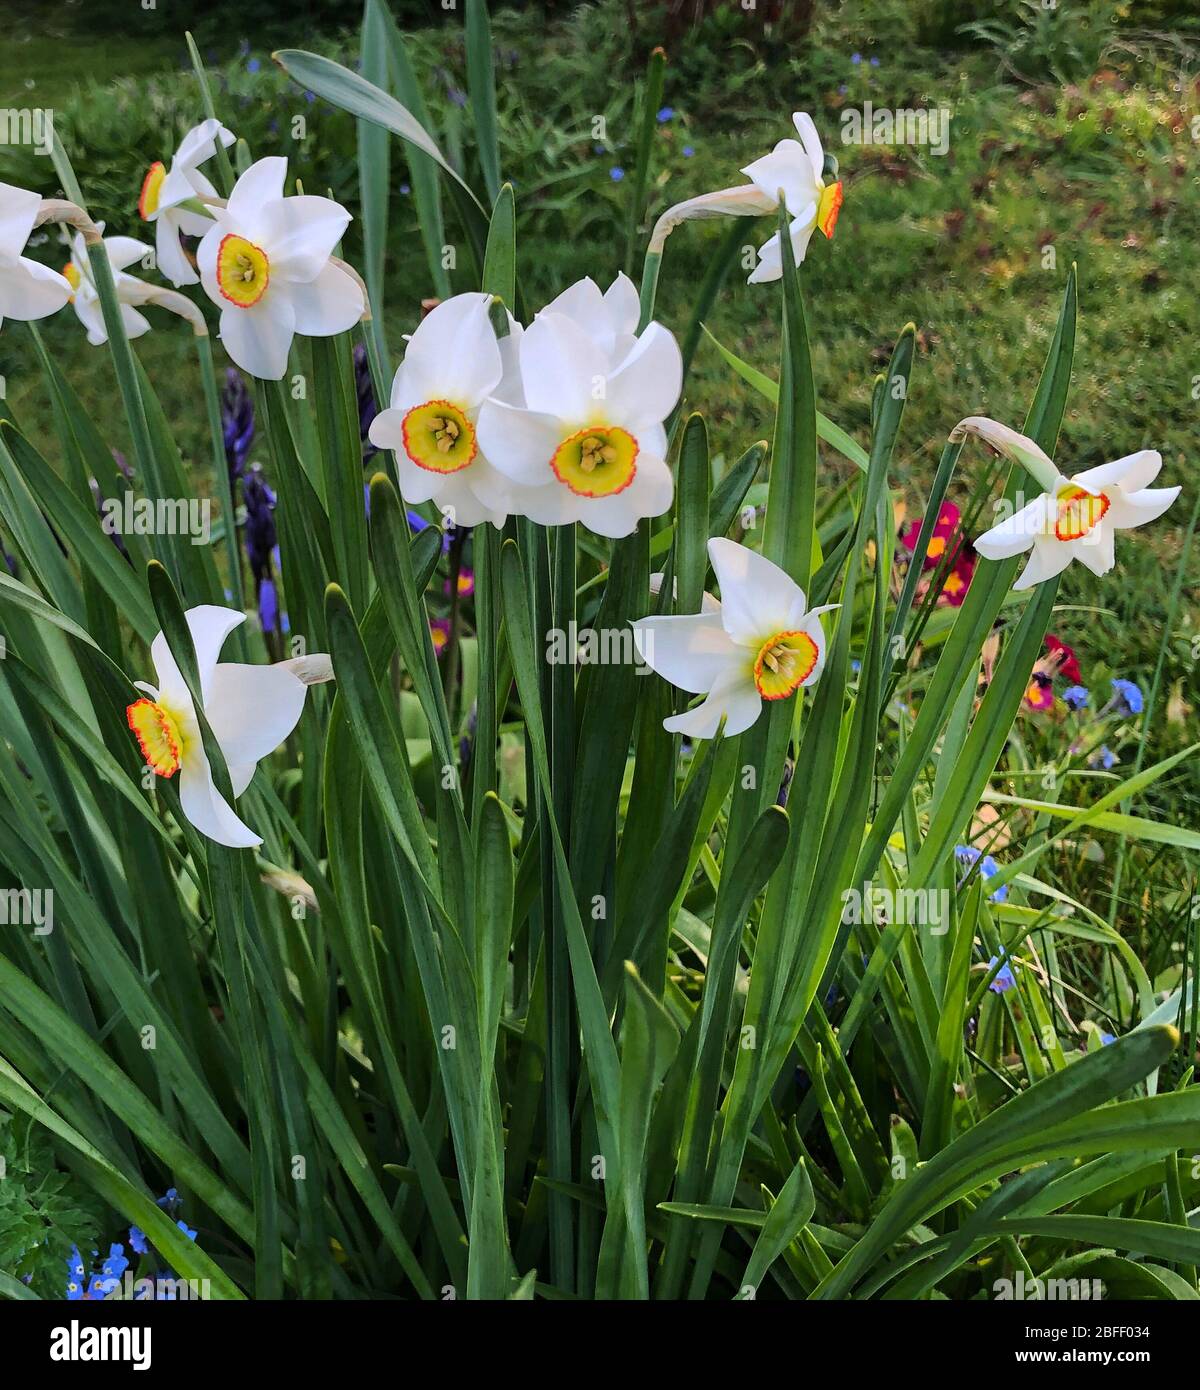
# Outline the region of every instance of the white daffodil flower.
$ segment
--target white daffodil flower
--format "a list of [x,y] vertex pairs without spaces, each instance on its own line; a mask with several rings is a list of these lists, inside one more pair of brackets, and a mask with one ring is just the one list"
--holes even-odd
[[260,379],[279,380],[285,375],[293,335],[330,336],[347,330],[360,320],[366,304],[358,280],[331,257],[352,217],[335,201],[319,196],[283,196],[288,161],[280,156],[258,160],[239,177],[225,208],[213,207],[215,226],[205,234],[196,252],[202,284],[210,299],[221,308],[220,336],[231,359],[244,370]]
[[613,330],[607,310],[590,332],[568,313],[542,311],[514,345],[520,384],[506,378],[498,392],[481,407],[478,425],[480,447],[492,465],[521,487],[513,509],[542,525],[559,525],[579,521],[598,534],[616,538],[633,532],[642,517],[659,516],[670,509],[674,482],[665,458],[667,441],[663,423],[677,403],[682,387],[682,358],[672,333],[653,322],[620,358],[611,355],[624,345],[624,334]]
[[186,257],[181,242],[181,234],[202,238],[214,225],[213,217],[198,211],[194,205],[216,197],[216,189],[198,167],[215,155],[218,143],[226,148],[235,143],[236,137],[215,118],[209,118],[187,131],[173,157],[169,169],[160,162],[153,163],[144,178],[137,210],[144,221],[156,223],[157,267],[176,287],[198,283],[200,278]]
[[[790,233],[794,261],[798,264],[804,260],[813,231],[818,228],[831,240],[843,200],[843,184],[839,181],[826,182],[824,171],[825,155],[814,122],[806,112],[796,112],[792,118],[800,139],[784,138],[772,152],[741,170],[752,180],[749,184],[703,194],[675,205],[659,217],[651,236],[648,251],[661,255],[670,232],[683,221],[724,216],[761,216],[778,210],[782,191],[784,204],[791,218]],[[759,263],[749,277],[750,284],[776,280],[782,276],[781,246],[777,232],[759,250]]]
[[1025,590],[1059,574],[1076,558],[1099,577],[1115,567],[1115,532],[1143,525],[1161,516],[1179,495],[1181,487],[1149,488],[1162,467],[1161,453],[1148,449],[1067,477],[1034,441],[987,417],[969,417],[958,424],[950,435],[952,442],[974,433],[1006,457],[1022,465],[1044,489],[1043,494],[977,538],[974,544],[978,553],[990,560],[1006,559],[1032,548],[1032,554],[1013,589]]
[[[210,604],[189,609],[185,615],[195,648],[204,712],[228,767],[234,797],[242,795],[252,779],[258,762],[272,753],[289,736],[302,715],[307,685],[333,679],[329,658],[321,653],[269,666],[217,662],[227,635],[245,620],[245,613]],[[149,769],[167,779],[179,772],[180,805],[191,824],[206,837],[232,848],[257,847],[262,839],[246,826],[216,788],[204,748],[192,698],[161,632],[150,647],[158,684],[135,683],[147,696],[128,706],[127,717]]]
[[480,446],[476,428],[481,406],[499,387],[505,365],[490,317],[491,295],[464,292],[435,307],[413,332],[393,381],[390,406],[375,417],[368,433],[374,445],[395,451],[401,488],[407,503],[433,501],[456,526],[474,526],[486,520],[501,528],[513,506],[514,484],[491,466]]
[[[112,269],[115,289],[127,338],[135,338],[147,332],[151,325],[136,306],[145,305],[162,293],[160,287],[149,284],[128,273],[126,268],[153,255],[153,248],[131,237],[115,236],[104,239],[103,245]],[[86,330],[89,343],[95,346],[103,345],[108,338],[98,292],[93,280],[86,244],[82,233],[77,232],[70,241],[72,256],[63,273],[73,290],[72,303],[78,319]],[[103,232],[104,223],[96,225]]]
[[[824,151],[814,123],[806,112],[795,112],[792,120],[801,139],[786,138],[778,142],[774,151],[742,169],[757,189],[777,207],[780,191],[792,221],[789,229],[794,260],[797,265],[804,260],[812,234],[818,228],[831,240],[843,200],[843,188],[840,180],[826,184],[824,177]],[[749,284],[778,280],[782,274],[782,254],[779,234],[775,233],[758,251],[759,263],[749,277]]]
[[694,738],[713,738],[723,717],[728,737],[744,732],[758,720],[763,700],[782,700],[819,679],[825,662],[826,644],[820,617],[838,604],[808,610],[804,592],[782,569],[752,550],[722,537],[708,541],[708,552],[722,592],[720,602],[696,615],[648,617],[633,623],[635,645],[644,662],[675,686],[707,697],[695,708],[664,720],[664,729]]
[[39,194],[0,182],[0,326],[6,317],[26,321],[44,318],[62,308],[72,297],[72,285],[63,275],[22,255],[36,222],[42,201]]

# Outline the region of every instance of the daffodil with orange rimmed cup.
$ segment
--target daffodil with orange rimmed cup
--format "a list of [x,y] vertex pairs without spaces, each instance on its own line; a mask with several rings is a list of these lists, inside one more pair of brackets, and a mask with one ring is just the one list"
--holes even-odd
[[287,159],[267,156],[249,167],[239,178],[225,207],[213,206],[214,227],[206,233],[197,251],[201,282],[210,299],[221,309],[220,337],[233,362],[254,376],[277,381],[285,375],[293,335],[331,336],[349,329],[362,318],[366,305],[360,281],[332,255],[351,219],[350,214],[335,201],[321,196],[284,196]]
[[1067,478],[1034,440],[987,417],[967,417],[950,433],[951,442],[973,434],[1025,469],[1045,491],[976,539],[975,550],[987,560],[1002,560],[1032,549],[1031,558],[1013,587],[1022,591],[1058,575],[1076,558],[1097,576],[1107,574],[1115,564],[1115,532],[1136,527],[1160,517],[1179,495],[1181,487],[1149,488],[1163,466],[1160,452],[1146,449]]
[[182,139],[168,167],[157,161],[151,165],[145,176],[138,201],[138,213],[143,220],[155,224],[157,264],[160,271],[178,287],[199,282],[199,276],[182,250],[181,234],[202,238],[214,226],[214,219],[204,205],[216,197],[216,189],[198,167],[215,155],[219,143],[227,149],[237,138],[215,118],[209,118],[189,130]]
[[[741,169],[750,180],[748,184],[702,194],[671,207],[656,221],[647,250],[652,254],[661,254],[671,230],[684,221],[722,216],[759,216],[777,211],[782,201],[790,219],[789,234],[795,264],[803,262],[813,233],[818,229],[831,241],[844,199],[843,183],[834,176],[827,177],[826,156],[814,122],[807,112],[794,112],[793,123],[799,138],[784,137],[771,152]],[[782,276],[782,251],[779,233],[774,233],[758,251],[758,262],[749,277],[749,284],[776,281]],[[830,168],[836,168],[836,161],[829,160]]]
[[[247,789],[258,764],[284,742],[298,723],[304,708],[307,686],[334,678],[328,655],[316,654],[266,666],[218,662],[220,650],[229,634],[246,619],[244,613],[211,604],[189,609],[185,615],[195,648],[204,713],[226,761],[235,798]],[[179,777],[180,809],[194,827],[208,838],[232,848],[255,848],[262,839],[245,825],[215,786],[190,692],[163,636],[160,632],[150,647],[158,684],[135,683],[145,696],[127,707],[127,721],[138,742],[147,767],[161,778]]]
[[489,316],[493,296],[474,292],[457,295],[438,305],[423,319],[411,337],[393,381],[390,406],[375,417],[368,432],[372,444],[395,452],[401,491],[409,504],[433,501],[455,525],[470,527],[486,520],[501,528],[514,506],[514,484],[490,464],[479,444],[477,424],[483,402],[498,388],[503,372],[502,352]]
[[635,646],[645,663],[676,687],[707,697],[694,708],[664,720],[664,729],[694,738],[712,738],[724,717],[726,734],[731,737],[751,727],[760,716],[763,701],[783,700],[819,680],[825,663],[826,641],[820,617],[839,605],[808,609],[804,592],[783,570],[756,552],[726,538],[712,538],[707,549],[721,589],[721,600],[696,615],[652,616],[633,623]]
[[671,508],[675,486],[668,463],[665,424],[682,390],[682,357],[674,336],[660,324],[652,322],[620,357],[620,341],[609,348],[606,336],[590,333],[568,314],[546,310],[539,313],[517,343],[515,357],[519,381],[507,374],[497,394],[483,404],[478,421],[479,445],[490,462],[520,487],[512,510],[542,525],[561,525],[579,521],[598,534],[615,538],[631,534],[641,518],[660,516]]

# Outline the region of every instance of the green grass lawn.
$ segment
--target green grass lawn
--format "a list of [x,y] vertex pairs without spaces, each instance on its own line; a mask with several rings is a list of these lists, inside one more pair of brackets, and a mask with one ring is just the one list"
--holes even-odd
[[[1121,547],[1119,570],[1102,585],[1080,570],[1067,577],[1058,633],[1078,650],[1087,682],[1106,689],[1110,674],[1148,682],[1163,639],[1167,599],[1197,483],[1197,360],[1190,325],[1200,293],[1200,185],[1191,123],[1198,94],[1195,51],[1179,36],[1131,41],[1070,82],[1023,83],[1006,74],[990,46],[927,47],[909,5],[879,4],[819,16],[811,43],[770,63],[749,44],[715,53],[695,44],[671,56],[664,99],[673,113],[657,127],[650,220],[674,201],[740,180],[739,168],[789,133],[792,109],[809,109],[841,164],[847,196],[833,243],[816,237],[803,271],[820,409],[865,441],[872,385],[902,324],[916,322],[920,352],[896,460],[897,482],[917,510],[947,433],[961,416],[983,412],[1020,427],[1046,353],[1069,265],[1080,267],[1080,317],[1074,381],[1058,452],[1067,473],[1149,446],[1164,452],[1166,481],[1184,483],[1186,496],[1153,532]],[[605,284],[621,265],[628,182],[613,172],[631,165],[633,93],[637,71],[617,6],[609,3],[548,27],[528,14],[497,15],[504,172],[516,185],[522,277],[533,308],[586,272]],[[133,207],[143,171],[201,111],[176,38],[124,36],[110,43],[61,36],[38,7],[37,36],[4,47],[0,83],[11,101],[52,93],[64,138],[93,209],[114,231],[138,233]],[[287,153],[309,191],[325,187],[356,208],[351,120],[305,98],[270,65],[269,54],[229,32],[214,46],[219,114],[260,154]],[[689,404],[706,412],[717,449],[728,459],[771,430],[772,410],[702,341],[688,387]],[[185,455],[204,471],[206,447],[188,336],[161,317],[137,348],[161,394]],[[393,352],[431,289],[399,145],[393,148],[393,199],[386,316]],[[411,50],[442,143],[453,159],[473,143],[459,93],[466,83],[459,31],[452,24],[412,34]],[[1190,578],[1174,631],[1168,634],[1164,694],[1151,734],[1150,755],[1162,756],[1196,737],[1196,584]],[[734,271],[710,318],[710,330],[735,353],[776,374],[779,295]],[[842,146],[840,114],[869,100],[877,107],[951,108],[948,153],[911,146]],[[725,225],[692,223],[676,231],[666,249],[658,315],[679,333]],[[123,448],[108,355],[88,347],[70,311],[44,328],[49,344],[87,402]],[[12,412],[53,456],[48,406],[20,330],[8,326],[0,345]],[[1155,813],[1195,822],[1200,781],[1185,769],[1154,791]],[[1030,727],[1031,761],[1052,756],[1056,731]],[[294,35],[352,62],[355,38],[319,39]],[[53,180],[24,154],[4,178]],[[772,228],[745,222],[745,245],[759,245]],[[849,467],[832,453],[825,458],[831,482]],[[975,445],[964,462],[976,477],[985,460]],[[353,261],[361,251],[353,228],[345,252]],[[1092,873],[1082,857],[1064,872]]]

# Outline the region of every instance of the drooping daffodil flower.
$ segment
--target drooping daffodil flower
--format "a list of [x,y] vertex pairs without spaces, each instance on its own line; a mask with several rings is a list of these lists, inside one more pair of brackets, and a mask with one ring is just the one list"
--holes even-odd
[[664,720],[664,729],[694,738],[712,738],[724,717],[729,737],[751,728],[760,715],[763,701],[783,700],[819,679],[825,663],[826,641],[820,617],[839,605],[808,609],[804,592],[783,570],[753,550],[722,537],[708,541],[708,551],[721,591],[720,603],[695,615],[650,616],[633,623],[635,645],[644,662],[673,685],[706,698],[694,708]]
[[481,448],[476,425],[483,402],[498,388],[503,372],[502,353],[490,317],[491,295],[465,292],[435,307],[413,332],[393,381],[390,407],[377,414],[369,428],[369,439],[377,446],[395,451],[402,493],[409,504],[432,500],[453,525],[469,527],[486,520],[501,528],[513,506],[514,484],[491,465]]
[[71,299],[72,285],[63,275],[22,255],[35,226],[42,200],[39,194],[0,182],[0,326],[6,317],[26,321],[44,318],[62,308]]
[[216,197],[216,189],[198,167],[216,154],[217,146],[230,147],[237,138],[215,118],[209,118],[187,132],[172,158],[169,169],[159,160],[151,165],[144,179],[138,203],[139,216],[156,225],[156,248],[158,269],[177,287],[198,282],[200,278],[184,253],[180,238],[182,234],[202,238],[214,225],[213,216],[199,210],[197,204]]
[[499,392],[483,405],[478,422],[479,445],[491,464],[522,488],[513,509],[544,526],[581,521],[595,533],[615,538],[631,534],[641,518],[659,516],[669,510],[673,497],[673,478],[665,459],[667,444],[664,422],[676,405],[682,388],[682,357],[672,333],[652,322],[618,361],[607,347],[607,323],[590,333],[567,313],[543,311],[520,337],[516,353],[520,382],[504,381]]
[[[800,139],[785,138],[779,141],[772,152],[742,169],[760,192],[777,206],[780,191],[791,220],[789,229],[793,258],[797,265],[804,261],[812,234],[819,228],[827,239],[832,239],[843,200],[843,187],[840,181],[826,182],[824,174],[825,155],[815,124],[806,112],[795,112],[793,121]],[[782,274],[782,256],[778,231],[758,251],[759,262],[749,277],[749,284],[778,280]]]
[[[242,612],[210,604],[188,609],[186,617],[195,649],[204,712],[227,765],[234,797],[242,795],[252,779],[257,765],[285,741],[302,716],[307,686],[334,678],[328,655],[315,654],[267,666],[218,662],[226,637],[246,619]],[[179,774],[180,807],[192,825],[206,837],[231,848],[251,848],[261,844],[261,838],[245,825],[215,786],[189,690],[164,638],[160,632],[150,647],[158,686],[136,683],[146,696],[127,706],[127,722],[137,739],[147,767],[163,779]]]
[[1115,565],[1115,532],[1136,527],[1160,517],[1179,495],[1181,487],[1149,488],[1161,469],[1163,460],[1157,450],[1143,450],[1067,478],[1035,441],[987,417],[967,417],[950,433],[952,442],[975,434],[1009,459],[1022,465],[1045,491],[976,539],[975,550],[989,560],[1002,560],[1032,549],[1031,558],[1013,587],[1022,591],[1060,574],[1074,558],[1100,577]]
[[[126,335],[130,338],[141,336],[151,328],[150,322],[137,308],[161,296],[162,288],[150,284],[129,273],[127,267],[152,258],[155,252],[148,244],[126,236],[104,237],[103,246],[112,269],[114,286]],[[72,303],[77,317],[86,330],[89,343],[95,346],[104,344],[108,337],[98,292],[93,279],[84,236],[77,232],[71,239],[72,254],[64,273],[73,290]],[[102,231],[105,224],[99,222],[98,229]]]
[[[795,112],[792,119],[800,140],[788,137],[779,141],[772,152],[742,168],[751,183],[706,193],[677,204],[660,216],[653,230],[648,249],[651,254],[661,254],[670,232],[683,221],[721,216],[760,216],[778,211],[781,195],[790,220],[789,231],[795,264],[804,261],[813,231],[819,228],[827,239],[832,239],[844,196],[842,182],[826,175],[826,157],[815,124],[806,112]],[[773,234],[758,252],[758,263],[749,277],[750,284],[778,280],[782,274],[782,257],[779,233]]]
[[196,252],[201,282],[210,299],[221,309],[220,337],[230,357],[240,368],[261,379],[280,380],[285,374],[293,335],[330,336],[347,330],[360,320],[366,304],[359,280],[332,256],[352,216],[334,200],[317,196],[283,196],[288,160],[279,156],[260,159],[240,176],[224,208],[213,207],[215,225],[205,234]]

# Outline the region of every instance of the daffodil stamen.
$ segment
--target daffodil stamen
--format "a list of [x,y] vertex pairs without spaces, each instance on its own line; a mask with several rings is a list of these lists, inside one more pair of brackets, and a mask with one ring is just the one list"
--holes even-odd
[[170,779],[180,768],[182,763],[183,739],[178,722],[174,715],[160,703],[143,698],[127,706],[127,722],[136,737],[147,766],[159,776]]
[[774,700],[788,697],[807,679],[815,666],[819,655],[817,645],[809,634],[803,631],[786,631],[776,633],[763,643],[754,662],[754,682],[763,699]]
[[144,220],[148,220],[158,211],[161,189],[166,176],[166,168],[162,162],[157,161],[149,167],[142,186],[138,203],[138,214]]
[[402,439],[405,453],[417,466],[436,473],[446,474],[455,473],[470,466],[477,454],[477,441],[474,427],[463,409],[446,400],[433,400],[412,408],[405,415],[402,422]]
[[82,280],[81,274],[77,266],[73,262],[69,262],[64,266],[63,273],[64,277],[70,285],[73,292],[78,291]]
[[1103,518],[1110,506],[1109,498],[1102,493],[1094,494],[1079,486],[1072,486],[1063,489],[1057,493],[1054,529],[1055,536],[1062,541],[1077,540],[1087,535]]
[[270,281],[269,258],[263,249],[240,235],[230,234],[223,237],[218,250],[216,268],[218,287],[224,299],[239,308],[248,308],[259,302],[265,293]]
[[630,433],[618,426],[593,426],[578,431],[562,441],[551,458],[551,467],[558,480],[578,495],[594,498],[613,496],[631,485],[637,472],[638,442]]

